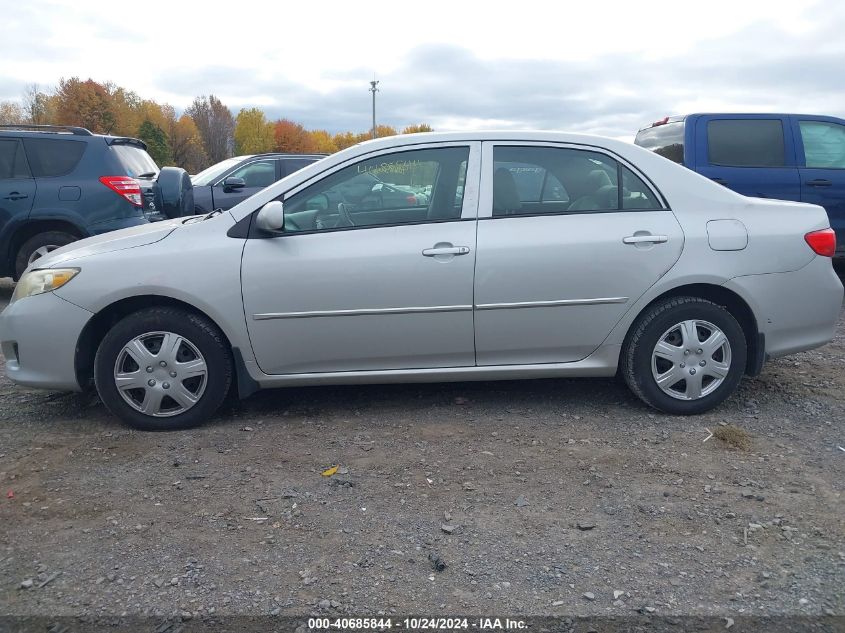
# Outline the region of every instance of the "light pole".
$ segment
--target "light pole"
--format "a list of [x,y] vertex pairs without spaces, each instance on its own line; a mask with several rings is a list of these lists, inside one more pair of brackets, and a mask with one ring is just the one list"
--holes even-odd
[[369,89],[372,93],[372,137],[374,140],[377,136],[376,121],[376,92],[378,92],[377,86],[379,82],[375,80],[370,81],[371,88]]

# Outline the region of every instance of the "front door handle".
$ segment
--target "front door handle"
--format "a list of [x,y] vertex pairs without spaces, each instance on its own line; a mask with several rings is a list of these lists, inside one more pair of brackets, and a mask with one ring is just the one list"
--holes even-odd
[[664,243],[668,241],[668,236],[664,235],[641,234],[635,235],[624,237],[622,241],[626,244],[656,243]]
[[805,182],[806,185],[814,187],[828,187],[832,185],[831,181],[827,179],[814,179]]
[[422,251],[422,255],[428,257],[435,257],[441,255],[465,255],[470,252],[470,248],[466,246],[450,246],[446,247],[434,247],[425,249]]
[[28,195],[24,194],[20,194],[19,192],[12,192],[10,195],[5,197],[5,199],[14,201],[28,198]]

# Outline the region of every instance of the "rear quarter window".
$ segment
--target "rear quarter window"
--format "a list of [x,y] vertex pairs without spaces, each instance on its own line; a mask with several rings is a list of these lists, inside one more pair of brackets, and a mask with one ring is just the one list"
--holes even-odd
[[677,121],[660,125],[654,126],[640,131],[635,138],[635,144],[650,150],[664,157],[682,165],[684,158],[684,143],[685,121]]
[[722,119],[707,122],[708,154],[708,161],[711,165],[743,167],[780,167],[785,165],[784,135],[782,122],[778,119]]
[[117,144],[110,146],[111,151],[115,153],[121,165],[129,177],[137,177],[143,174],[158,174],[159,169],[155,162],[146,151],[133,145]]
[[87,142],[67,139],[43,138],[24,138],[23,143],[33,177],[52,177],[63,176],[71,173],[79,163],[87,147]]

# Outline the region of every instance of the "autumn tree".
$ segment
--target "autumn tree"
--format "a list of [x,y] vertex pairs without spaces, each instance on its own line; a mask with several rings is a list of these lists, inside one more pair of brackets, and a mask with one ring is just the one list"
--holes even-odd
[[12,125],[25,123],[26,119],[23,108],[18,103],[11,101],[2,101],[0,104],[0,124],[5,125]]
[[193,119],[185,113],[177,120],[174,115],[169,124],[168,129],[174,164],[194,175],[209,165],[209,160],[204,148],[200,133]]
[[110,132],[116,123],[115,109],[109,93],[103,85],[90,79],[83,81],[76,77],[68,79],[61,78],[56,94],[57,102],[57,124],[85,127],[95,132],[102,133]]
[[338,148],[334,141],[333,137],[325,130],[312,130],[310,134],[315,148],[315,152],[320,153],[330,154],[338,151]]
[[[391,126],[385,125],[377,125],[376,130],[376,136],[379,138],[387,137],[397,135],[397,130]],[[363,133],[369,138],[371,138],[370,133]]]
[[236,154],[256,154],[272,151],[274,143],[274,128],[266,119],[263,111],[257,108],[242,109],[236,117],[234,133],[235,149]]
[[40,90],[37,84],[30,84],[25,89],[22,100],[22,106],[25,122],[35,124],[48,124],[55,123],[57,119],[56,98]]
[[316,144],[310,134],[302,125],[286,119],[280,119],[274,125],[274,151],[296,153],[316,153]]
[[355,145],[358,141],[355,135],[351,132],[348,131],[335,134],[332,138],[333,143],[337,149],[339,151]]
[[195,98],[192,104],[187,108],[186,112],[194,121],[202,138],[204,147],[209,158],[212,163],[219,162],[233,155],[234,145],[234,130],[235,122],[230,110],[214,94],[207,97],[203,96]]
[[172,151],[165,131],[160,127],[149,120],[144,120],[139,127],[137,136],[147,144],[147,151],[156,163],[160,166],[172,165],[173,161]]
[[408,134],[426,132],[432,132],[433,130],[430,125],[423,123],[419,123],[421,124],[416,124],[405,127],[402,131],[402,134]]

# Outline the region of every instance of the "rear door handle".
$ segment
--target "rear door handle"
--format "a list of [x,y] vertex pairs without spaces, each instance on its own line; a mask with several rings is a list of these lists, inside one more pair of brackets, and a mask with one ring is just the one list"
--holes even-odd
[[664,243],[668,241],[668,236],[662,235],[640,234],[642,235],[635,235],[624,237],[622,241],[626,244],[655,243]]
[[810,180],[805,182],[806,185],[814,187],[828,187],[832,185],[831,181],[827,179],[816,179]]
[[20,194],[19,192],[12,192],[10,195],[5,197],[5,199],[14,201],[28,198],[28,195],[24,194]]
[[436,247],[424,249],[421,255],[428,257],[435,257],[441,255],[465,255],[470,252],[470,248],[466,246],[451,246],[449,247]]

